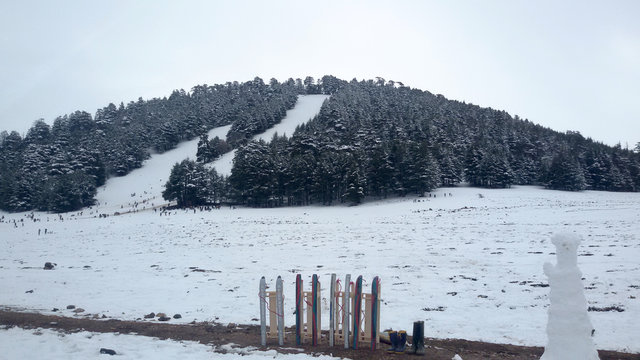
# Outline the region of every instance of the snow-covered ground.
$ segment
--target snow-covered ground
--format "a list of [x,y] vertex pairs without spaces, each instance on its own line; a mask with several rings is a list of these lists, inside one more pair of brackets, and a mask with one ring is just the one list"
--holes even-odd
[[[274,134],[291,136],[295,130],[297,126],[307,122],[318,114],[323,103],[329,96],[327,95],[300,95],[294,108],[287,111],[285,118],[282,121],[266,131],[253,137],[254,140],[262,140],[270,142]],[[211,164],[219,174],[230,175],[233,163],[233,159],[235,155],[235,149],[229,153],[225,154]]]
[[[596,331],[594,339],[597,348],[640,352],[638,317],[640,313],[640,224],[640,193],[574,192],[549,191],[535,187],[517,187],[503,191],[461,187],[438,189],[432,198],[409,198],[372,202],[356,207],[303,207],[271,209],[225,208],[208,212],[174,211],[168,216],[151,210],[99,219],[91,215],[65,214],[61,222],[57,215],[35,213],[36,223],[21,214],[7,215],[0,227],[0,304],[49,314],[54,307],[66,316],[105,315],[112,318],[137,319],[150,312],[181,313],[183,322],[210,320],[256,324],[259,313],[257,290],[261,275],[273,286],[277,275],[284,276],[286,324],[293,324],[295,274],[302,274],[308,287],[311,275],[317,272],[323,285],[323,316],[328,316],[328,281],[330,274],[364,276],[367,288],[375,275],[382,277],[382,328],[408,329],[414,320],[425,320],[428,337],[455,338],[544,346],[549,289],[541,266],[554,258],[550,235],[559,231],[573,231],[585,237],[577,257],[584,277],[585,294],[590,307],[599,308],[615,307],[624,311],[589,312]],[[71,303],[87,311],[79,315],[64,309]],[[55,271],[41,269],[46,261],[57,263]],[[25,219],[15,227],[6,220]]]
[[[110,179],[98,194],[99,205],[81,212],[65,214],[0,214],[0,306],[68,316],[93,316],[135,320],[151,312],[182,315],[182,319],[170,322],[210,321],[258,324],[258,281],[263,274],[272,287],[278,274],[284,276],[286,324],[293,325],[295,274],[302,273],[307,288],[312,274],[317,273],[323,283],[323,324],[328,324],[328,282],[331,272],[343,280],[345,274],[364,275],[367,288],[375,275],[381,276],[382,299],[381,327],[410,330],[414,320],[425,320],[427,337],[454,338],[544,346],[549,290],[542,268],[545,262],[555,260],[549,236],[560,231],[576,232],[585,238],[578,250],[578,265],[583,273],[586,299],[591,308],[609,310],[589,312],[596,331],[593,339],[598,348],[640,353],[640,330],[636,320],[640,315],[640,193],[560,192],[533,187],[493,190],[462,187],[437,189],[431,197],[372,201],[356,207],[339,206],[325,207],[317,206],[271,209],[225,208],[208,212],[178,210],[165,215],[151,208],[163,202],[160,193],[174,163],[195,155],[197,139],[161,155],[154,155],[144,166],[125,177]],[[84,339],[66,343],[56,334],[31,335],[30,331],[0,330],[0,341],[36,343],[63,351],[82,353]],[[305,96],[288,115],[278,133],[285,133],[316,114],[324,98]],[[154,340],[133,336],[134,342],[147,349]],[[210,137],[225,135],[229,127],[211,130]],[[71,304],[86,310],[78,315],[65,308]],[[58,264],[54,270],[42,270],[45,261]],[[112,339],[111,335],[79,335],[96,339]],[[190,352],[210,351],[188,345]],[[301,116],[291,114],[306,108]]]
[[[144,336],[117,334],[111,334],[93,333],[84,331],[70,334],[47,329],[38,329],[26,330],[19,328],[12,328],[6,329],[0,326],[0,348],[2,352],[0,358],[8,360],[41,359],[57,359],[76,360],[105,359],[105,355],[100,353],[101,349],[115,351],[119,359],[142,359],[157,360],[168,359],[210,360],[214,359],[231,360],[240,358],[244,360],[254,360],[275,359],[291,360],[310,359],[307,354],[279,354],[275,350],[261,351],[255,348],[238,348],[230,344],[219,346],[208,346],[196,342],[163,340]],[[319,356],[312,359],[329,360],[338,359],[329,356]]]

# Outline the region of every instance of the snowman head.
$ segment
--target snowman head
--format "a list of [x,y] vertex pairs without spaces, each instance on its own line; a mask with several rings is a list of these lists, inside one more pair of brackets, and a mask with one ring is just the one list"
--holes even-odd
[[557,263],[557,267],[566,267],[577,266],[577,248],[581,242],[581,238],[577,235],[572,233],[560,233],[553,236],[551,240],[556,247]]

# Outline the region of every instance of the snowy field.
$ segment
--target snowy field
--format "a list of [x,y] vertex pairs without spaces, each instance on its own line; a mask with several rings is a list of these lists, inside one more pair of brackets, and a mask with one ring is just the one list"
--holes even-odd
[[[381,277],[383,302],[381,324],[383,328],[409,328],[414,320],[425,320],[427,337],[454,338],[544,346],[549,287],[541,269],[545,261],[555,262],[549,236],[558,231],[574,231],[584,237],[578,256],[589,306],[601,309],[612,307],[625,311],[589,312],[596,331],[594,339],[598,348],[640,353],[638,318],[640,314],[640,211],[640,193],[575,192],[550,191],[534,187],[518,187],[506,190],[491,190],[460,187],[435,190],[436,198],[408,198],[366,203],[360,206],[306,207],[271,209],[222,209],[209,212],[175,211],[168,216],[150,210],[105,218],[64,215],[61,222],[56,215],[36,214],[39,222],[31,221],[23,215],[5,215],[0,235],[0,305],[51,314],[53,308],[63,309],[57,313],[70,316],[103,316],[122,319],[138,319],[151,312],[183,315],[181,320],[171,322],[210,321],[258,324],[258,279],[264,274],[271,285],[279,274],[284,277],[286,324],[293,324],[295,274],[303,274],[307,287],[312,274],[317,273],[323,283],[323,315],[328,315],[328,281],[330,274],[364,276],[367,288],[375,274]],[[53,272],[41,269],[46,261],[58,264]],[[71,304],[86,310],[78,315],[65,308]],[[17,228],[5,221],[13,219],[25,219]]]
[[[640,193],[576,192],[551,191],[533,187],[493,190],[462,187],[438,189],[429,197],[370,201],[360,206],[317,206],[271,209],[225,208],[208,212],[178,210],[163,214],[153,208],[163,203],[160,193],[174,163],[188,157],[195,158],[197,139],[164,154],[152,156],[143,167],[122,178],[112,178],[98,192],[99,205],[81,212],[62,214],[0,214],[0,306],[47,314],[149,321],[142,318],[150,312],[182,315],[172,322],[210,321],[258,324],[258,281],[263,274],[272,287],[278,274],[284,278],[286,325],[293,325],[295,275],[302,274],[308,289],[312,274],[319,274],[323,287],[323,325],[328,325],[328,283],[330,274],[364,276],[367,290],[376,274],[382,278],[381,328],[410,329],[414,320],[425,320],[425,336],[544,346],[549,290],[542,268],[545,261],[555,262],[550,236],[559,231],[575,232],[584,238],[577,261],[583,273],[586,299],[594,311],[589,313],[595,329],[594,340],[597,348],[640,353],[640,330],[636,320],[640,315]],[[132,350],[137,345],[142,349],[153,348],[167,354],[187,346],[190,358],[209,355],[213,348],[195,344],[163,342],[139,336],[86,334],[62,336],[44,329],[37,337],[32,331],[0,329],[0,345],[18,343],[47,350],[43,354],[70,353],[69,358],[93,358],[82,353],[89,342],[93,350],[115,340],[130,358],[146,358]],[[325,97],[302,96],[277,131],[283,133],[316,115]],[[210,131],[210,137],[226,135],[228,126]],[[42,270],[46,261],[58,264],[53,271]],[[66,305],[81,307],[85,312],[73,313]],[[212,164],[221,167],[229,162],[223,158]],[[270,356],[253,351],[252,356]]]

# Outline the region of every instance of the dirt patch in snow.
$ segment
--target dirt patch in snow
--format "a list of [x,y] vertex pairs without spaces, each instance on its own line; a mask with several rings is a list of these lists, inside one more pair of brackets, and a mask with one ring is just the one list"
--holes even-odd
[[[174,324],[145,321],[126,321],[110,319],[102,320],[45,315],[33,313],[0,310],[0,324],[7,326],[17,326],[23,328],[43,328],[56,329],[67,332],[86,331],[92,332],[134,334],[164,339],[185,340],[220,346],[231,343],[244,347],[252,346],[259,347],[260,340],[259,327],[254,325],[225,325],[214,323],[201,322],[188,324]],[[428,339],[424,342],[428,345],[427,354],[424,358],[449,360],[457,354],[466,360],[485,359],[539,359],[543,352],[543,348],[488,343],[455,339]],[[413,358],[421,358],[416,356],[387,354],[385,350],[388,346],[382,343],[379,350],[372,351],[367,345],[358,350],[346,349],[341,346],[329,347],[326,340],[327,334],[323,333],[324,338],[320,346],[295,346],[294,328],[288,328],[284,347],[277,347],[277,340],[269,339],[268,349],[274,349],[282,353],[298,353],[297,349],[303,348],[306,353],[315,354],[323,354],[352,359],[395,359],[404,357]],[[640,360],[640,354],[630,354],[607,351],[599,351],[601,360]]]

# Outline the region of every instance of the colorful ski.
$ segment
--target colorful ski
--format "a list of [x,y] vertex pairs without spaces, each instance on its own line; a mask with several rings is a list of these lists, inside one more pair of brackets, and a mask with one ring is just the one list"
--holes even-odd
[[303,290],[303,283],[300,273],[296,277],[296,344],[301,346],[303,338],[303,331],[302,327],[304,323],[303,316],[304,307]]
[[354,293],[353,323],[353,329],[352,333],[353,339],[352,343],[353,345],[353,349],[358,349],[358,342],[360,335],[361,320],[362,302],[362,277],[363,276],[359,275],[356,281]]
[[261,345],[266,347],[266,337],[267,339],[266,330],[266,306],[267,302],[266,295],[266,281],[264,276],[260,279],[259,292],[260,311],[261,331]]
[[312,322],[311,327],[312,325],[312,345],[318,345],[318,336],[319,338],[318,329],[318,320],[319,308],[320,304],[318,302],[318,292],[319,288],[318,277],[315,273],[312,278]]
[[350,292],[351,284],[351,275],[347,273],[345,280],[345,289],[343,301],[343,305],[342,320],[343,322],[342,327],[344,339],[344,348],[348,349],[350,344],[349,340],[350,326],[351,296]]
[[372,288],[371,307],[371,346],[372,350],[376,350],[377,346],[377,342],[379,321],[378,317],[379,311],[379,305],[380,283],[380,279],[376,276],[373,280]]
[[336,315],[335,317],[336,305],[335,291],[336,285],[336,274],[331,274],[330,293],[330,308],[329,341],[329,345],[334,347],[334,342]]
[[277,319],[278,341],[279,345],[283,347],[284,341],[284,306],[283,285],[283,281],[281,277],[282,276],[278,276],[276,283],[276,313]]

